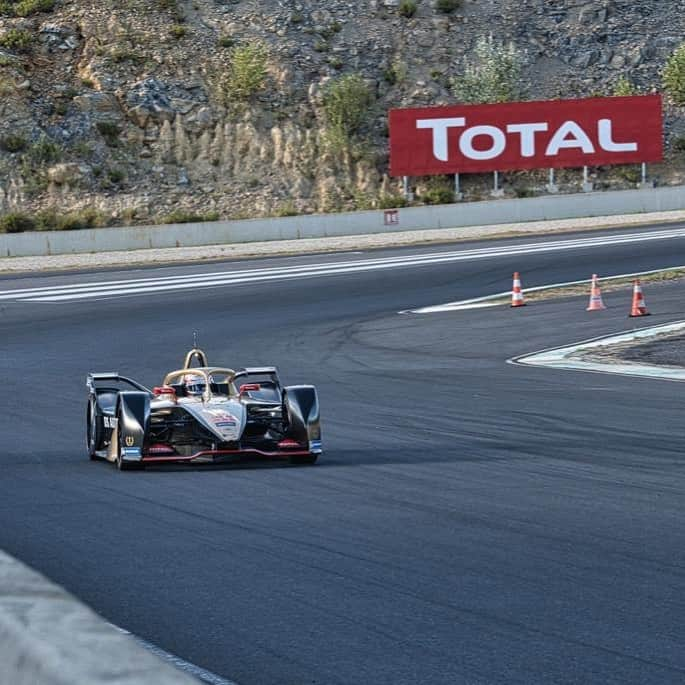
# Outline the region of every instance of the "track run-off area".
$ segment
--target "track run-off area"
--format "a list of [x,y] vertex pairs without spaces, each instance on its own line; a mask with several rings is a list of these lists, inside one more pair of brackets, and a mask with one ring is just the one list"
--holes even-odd
[[[512,310],[506,306],[415,315],[407,311],[504,292],[518,270],[526,288],[684,265],[685,226],[668,226],[347,253],[110,271],[14,276],[0,279],[1,377],[6,385],[0,421],[0,548],[36,568],[89,604],[106,619],[149,644],[238,685],[532,683],[681,683],[685,678],[683,607],[685,600],[685,434],[681,383],[513,364],[507,360],[600,337],[685,319],[685,284],[648,284],[645,294],[652,317],[628,320],[631,291],[605,294],[606,311],[587,313],[587,297],[555,299]],[[313,468],[268,463],[201,467],[160,467],[127,474],[88,460],[85,448],[85,376],[88,371],[117,371],[151,386],[180,365],[196,331],[211,363],[238,367],[276,364],[286,384],[313,383],[320,393],[325,454]]]

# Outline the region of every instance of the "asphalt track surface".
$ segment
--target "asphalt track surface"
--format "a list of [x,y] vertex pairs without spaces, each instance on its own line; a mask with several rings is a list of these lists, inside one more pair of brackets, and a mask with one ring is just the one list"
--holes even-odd
[[[417,316],[396,311],[504,291],[516,269],[528,286],[685,264],[685,238],[335,275],[68,302],[0,301],[2,405],[0,424],[0,546],[62,584],[112,622],[181,657],[243,685],[526,683],[680,683],[685,681],[685,504],[683,386],[678,383],[507,365],[511,357],[604,334],[685,318],[685,285],[656,285],[645,288],[651,319],[627,320],[630,293],[607,294],[608,311],[588,315],[585,298],[551,301],[516,310],[500,308]],[[232,365],[278,364],[286,383],[311,382],[319,388],[324,423],[324,456],[315,467],[246,464],[228,467],[169,467],[122,474],[106,463],[89,463],[84,450],[85,373],[118,370],[152,386],[181,362],[195,328],[211,362]],[[351,259],[350,254],[133,271],[5,278],[2,290],[295,264]],[[453,245],[354,255],[357,259],[458,249]],[[535,242],[530,237],[497,245]]]

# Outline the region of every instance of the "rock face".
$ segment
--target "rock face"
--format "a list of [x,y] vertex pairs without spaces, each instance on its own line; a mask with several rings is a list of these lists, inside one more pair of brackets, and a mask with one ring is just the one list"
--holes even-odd
[[[414,16],[402,16],[399,0],[361,0],[357,2],[278,0],[128,0],[124,3],[105,3],[95,0],[58,0],[53,11],[20,18],[0,15],[0,36],[15,28],[30,36],[30,45],[0,47],[0,211],[21,208],[36,209],[58,201],[65,210],[90,204],[119,217],[125,212],[150,221],[174,210],[235,216],[298,211],[323,211],[373,206],[382,195],[399,193],[399,181],[387,176],[387,108],[452,103],[449,80],[459,75],[478,38],[491,33],[511,40],[526,55],[525,84],[529,97],[540,98],[611,94],[619,79],[628,79],[644,93],[659,88],[664,61],[685,37],[685,0],[576,0],[499,2],[494,0],[463,0],[454,11],[444,14],[433,0],[418,0]],[[326,82],[348,73],[360,73],[374,97],[353,145],[332,147],[326,134],[322,95]],[[238,101],[228,88],[232,49],[257,42],[263,45],[268,57],[265,86],[245,101]],[[671,137],[685,133],[681,110],[669,107],[666,129]],[[517,176],[535,186],[535,175]]]

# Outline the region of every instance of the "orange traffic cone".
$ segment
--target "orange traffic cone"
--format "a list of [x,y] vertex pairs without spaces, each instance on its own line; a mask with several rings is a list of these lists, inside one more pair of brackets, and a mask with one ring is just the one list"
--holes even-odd
[[523,296],[520,277],[519,272],[515,272],[513,275],[513,279],[512,296],[511,307],[518,307],[525,306],[524,298]]
[[598,282],[598,278],[597,274],[593,274],[592,279],[592,284],[589,305],[586,309],[586,311],[595,311],[602,310],[606,308],[602,300],[601,291]]
[[641,286],[639,278],[634,281],[632,308],[629,317],[634,317],[647,316],[651,314],[647,310]]

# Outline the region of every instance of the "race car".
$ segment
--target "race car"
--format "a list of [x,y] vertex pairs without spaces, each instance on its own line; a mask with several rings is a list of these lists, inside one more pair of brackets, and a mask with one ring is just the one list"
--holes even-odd
[[313,464],[322,452],[318,396],[314,386],[304,385],[282,387],[275,367],[244,368],[236,371],[230,368],[209,366],[204,351],[194,347],[186,355],[183,368],[166,374],[161,385],[150,390],[136,381],[116,373],[89,373],[87,377],[88,400],[87,413],[87,445],[89,458],[113,461],[120,470],[142,468],[149,464],[168,462],[210,463],[244,457],[283,458],[297,464]]

